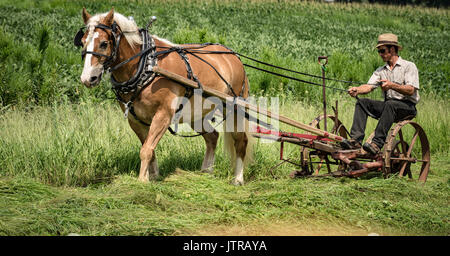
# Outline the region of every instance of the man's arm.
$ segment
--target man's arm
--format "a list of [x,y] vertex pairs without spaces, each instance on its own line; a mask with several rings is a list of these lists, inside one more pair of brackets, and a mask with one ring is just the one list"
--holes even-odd
[[353,87],[348,90],[348,94],[349,92],[350,96],[355,97],[358,95],[362,94],[366,94],[372,91],[375,87],[371,85],[367,84],[363,84],[363,85],[357,87]]
[[383,91],[388,91],[386,90],[392,89],[404,95],[411,96],[413,95],[416,89],[416,88],[411,85],[402,85],[394,83],[388,80],[380,80],[382,83],[381,87]]

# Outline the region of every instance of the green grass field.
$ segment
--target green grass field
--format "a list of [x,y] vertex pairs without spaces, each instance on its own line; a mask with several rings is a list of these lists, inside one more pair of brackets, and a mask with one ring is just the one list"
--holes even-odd
[[[18,1],[0,0],[0,8],[0,131],[0,235],[66,235],[70,233],[85,235],[366,235],[373,232],[383,235],[450,235],[450,196],[450,145],[448,128],[450,124],[450,67],[448,51],[450,47],[449,10],[357,4],[326,4],[289,1],[175,1],[114,1],[107,3],[100,1]],[[425,130],[430,141],[432,157],[431,171],[425,184],[394,176],[384,179],[380,173],[371,173],[358,178],[291,179],[287,176],[295,167],[285,164],[270,172],[279,160],[279,144],[256,141],[254,159],[245,174],[246,185],[238,187],[231,185],[232,174],[229,161],[224,154],[222,137],[219,142],[214,175],[201,173],[200,168],[205,148],[202,138],[184,139],[165,134],[156,151],[162,178],[146,184],[137,181],[140,143],[115,103],[106,77],[97,89],[89,90],[81,85],[79,78],[82,67],[79,50],[72,45],[72,38],[82,24],[81,9],[85,5],[91,13],[106,12],[112,4],[119,13],[133,16],[141,27],[152,14],[159,17],[151,32],[177,43],[219,42],[247,55],[275,64],[314,74],[320,74],[317,55],[330,55],[330,61],[327,76],[348,80],[366,81],[374,69],[382,64],[373,48],[377,35],[384,32],[398,33],[405,49],[400,56],[415,62],[419,68],[422,91],[416,120]],[[248,70],[253,96],[278,96],[281,102],[280,113],[304,123],[312,121],[321,111],[320,89]],[[340,118],[347,128],[351,127],[354,99],[327,89],[329,105],[339,100]],[[298,147],[288,146],[286,155],[298,158]],[[377,122],[370,119],[366,130],[371,133]],[[380,98],[380,94],[376,92],[369,97]],[[297,131],[284,126],[282,130]],[[345,86],[331,82],[330,86]]]

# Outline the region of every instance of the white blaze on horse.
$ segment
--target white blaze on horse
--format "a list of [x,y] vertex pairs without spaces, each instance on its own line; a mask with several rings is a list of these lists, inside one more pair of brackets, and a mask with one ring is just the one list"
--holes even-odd
[[[155,152],[156,146],[173,121],[176,114],[181,109],[179,104],[172,104],[182,98],[189,99],[188,106],[198,106],[188,88],[165,77],[156,75],[151,72],[152,65],[156,65],[171,72],[193,80],[205,87],[211,88],[234,97],[249,98],[249,85],[242,62],[230,49],[218,44],[198,45],[176,45],[152,35],[146,36],[147,30],[139,30],[134,21],[123,16],[112,9],[107,13],[92,16],[83,8],[82,16],[86,27],[86,31],[80,30],[75,38],[75,45],[83,47],[84,68],[81,77],[81,82],[88,87],[93,87],[99,84],[103,73],[109,69],[111,73],[111,80],[121,107],[128,119],[129,124],[142,143],[140,154],[141,163],[139,175],[139,180],[144,181],[158,178],[159,172]],[[214,164],[214,157],[219,134],[208,122],[203,122],[205,118],[215,108],[210,104],[211,108],[204,108],[203,102],[198,109],[186,109],[192,111],[191,118],[179,118],[180,123],[188,121],[193,129],[202,134],[206,144],[206,151],[201,168],[212,173]],[[233,184],[244,184],[244,175],[245,161],[249,156],[249,133],[237,129],[238,122],[233,114],[234,122],[232,131],[225,130],[224,140],[231,157],[234,170],[234,176]],[[181,49],[202,49],[201,53],[191,54]],[[195,124],[199,122],[203,123],[200,128]]]

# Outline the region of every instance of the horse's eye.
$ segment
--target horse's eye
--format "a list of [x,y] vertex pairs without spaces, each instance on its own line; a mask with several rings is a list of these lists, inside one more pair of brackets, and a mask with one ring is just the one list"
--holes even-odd
[[106,41],[104,41],[100,43],[100,48],[102,49],[106,49],[108,45],[108,42]]

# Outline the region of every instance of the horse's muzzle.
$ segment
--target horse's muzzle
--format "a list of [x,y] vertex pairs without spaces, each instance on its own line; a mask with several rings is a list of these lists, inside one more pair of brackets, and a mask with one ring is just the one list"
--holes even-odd
[[80,77],[81,81],[86,87],[91,88],[96,86],[100,83],[102,76],[103,72],[100,72],[99,75],[95,75],[87,77],[86,76],[82,76]]

